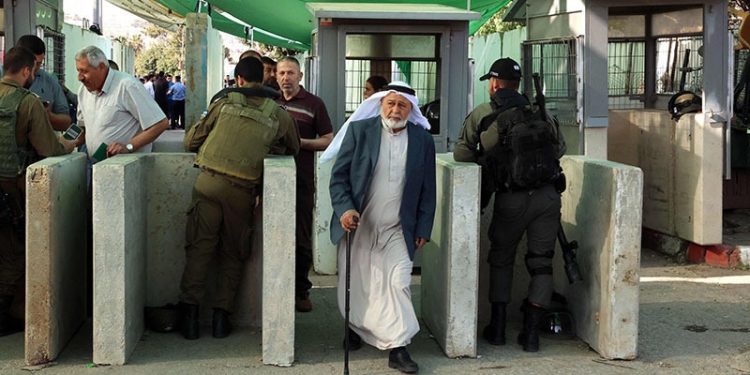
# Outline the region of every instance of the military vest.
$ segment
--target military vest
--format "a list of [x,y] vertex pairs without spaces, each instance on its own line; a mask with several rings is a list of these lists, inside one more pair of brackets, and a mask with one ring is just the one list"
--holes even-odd
[[0,177],[7,178],[13,178],[22,174],[26,166],[28,153],[22,148],[18,147],[16,138],[17,114],[20,103],[31,92],[22,88],[16,88],[6,95],[0,97]]
[[267,98],[262,98],[262,104],[258,107],[252,106],[247,103],[247,97],[241,93],[231,92],[222,106],[213,128],[198,153],[196,159],[196,164],[222,174],[250,181],[258,181],[262,178],[263,161],[277,137],[279,123],[273,111],[278,107],[275,102]]

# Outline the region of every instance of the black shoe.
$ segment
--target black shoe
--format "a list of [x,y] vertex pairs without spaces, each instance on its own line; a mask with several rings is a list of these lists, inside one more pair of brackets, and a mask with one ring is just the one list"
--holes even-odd
[[[354,351],[358,350],[362,348],[362,340],[360,336],[355,332],[349,328],[348,332],[349,338],[349,349],[350,351]],[[346,339],[342,344],[344,348],[345,350],[346,348]]]
[[181,302],[180,301],[179,306],[181,313],[181,323],[180,321],[181,332],[184,337],[189,340],[194,340],[199,338],[200,331],[199,318],[199,306],[195,304],[189,304]]
[[539,326],[541,323],[546,310],[542,308],[531,304],[525,301],[520,310],[524,312],[523,328],[518,337],[518,343],[522,346],[524,351],[531,352],[535,352],[539,351]]
[[309,312],[313,309],[312,304],[309,298],[309,293],[304,293],[304,294],[296,297],[295,300],[295,307],[296,311],[304,313]]
[[485,327],[483,331],[483,338],[492,345],[505,345],[506,342],[505,337],[506,313],[506,303],[493,302],[491,309],[491,319],[490,324]]
[[23,320],[12,317],[9,312],[14,297],[11,295],[0,295],[0,337],[24,331],[24,324]]
[[15,318],[6,313],[0,313],[0,337],[1,337],[24,331],[24,324],[23,320]]
[[392,349],[389,355],[389,367],[396,369],[404,373],[414,373],[418,372],[418,367],[417,363],[412,360],[410,356],[405,347],[397,347],[399,348]]
[[219,308],[214,308],[212,327],[213,331],[213,338],[224,338],[228,336],[231,332],[232,328],[229,319],[229,314],[226,310]]

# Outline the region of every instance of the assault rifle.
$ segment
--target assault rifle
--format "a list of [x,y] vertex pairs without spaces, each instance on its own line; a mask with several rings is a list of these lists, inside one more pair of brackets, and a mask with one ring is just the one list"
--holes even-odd
[[579,266],[577,262],[576,251],[578,248],[578,243],[574,240],[569,242],[561,225],[560,225],[557,233],[557,237],[561,248],[564,261],[564,267],[569,283],[572,284],[578,281],[582,281],[583,279],[580,273]]
[[[583,280],[579,268],[577,261],[576,252],[578,245],[577,241],[568,241],[561,224],[560,224],[557,235],[563,255],[565,271],[570,284]],[[551,123],[556,124],[555,120],[546,112],[545,98],[543,91],[540,75],[537,73],[533,73],[532,76],[536,93],[535,98],[536,104],[542,119]],[[561,172],[559,177],[553,182],[558,193],[562,193],[566,187],[566,182],[565,175]]]

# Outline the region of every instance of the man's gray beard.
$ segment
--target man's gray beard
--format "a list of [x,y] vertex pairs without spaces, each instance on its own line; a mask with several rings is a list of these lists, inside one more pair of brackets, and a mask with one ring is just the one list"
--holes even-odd
[[404,128],[406,125],[407,120],[406,119],[400,120],[396,120],[390,119],[386,117],[382,117],[382,120],[385,125],[391,130],[396,130]]

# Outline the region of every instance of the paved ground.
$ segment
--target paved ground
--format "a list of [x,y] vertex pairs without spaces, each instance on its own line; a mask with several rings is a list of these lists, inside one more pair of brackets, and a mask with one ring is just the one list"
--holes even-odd
[[[604,361],[582,341],[542,339],[542,351],[536,354],[525,353],[515,344],[502,347],[493,347],[480,341],[478,359],[446,359],[428,332],[422,331],[415,339],[410,349],[423,374],[728,374],[750,374],[750,270],[723,270],[701,265],[677,265],[655,253],[644,249],[642,262],[639,358],[633,361]],[[260,333],[249,329],[241,330],[224,340],[213,339],[206,327],[200,340],[186,341],[176,334],[147,333],[135,351],[130,364],[123,367],[88,367],[91,360],[91,326],[85,327],[70,344],[54,366],[39,370],[39,374],[248,374],[303,374],[308,375],[341,373],[343,353],[341,346],[343,322],[335,306],[335,290],[325,286],[333,283],[332,277],[318,277],[315,282],[323,287],[313,290],[315,309],[311,314],[297,314],[297,361],[291,369],[265,366],[261,363]],[[23,369],[23,336],[19,334],[0,339],[0,374],[27,374]],[[387,353],[367,347],[352,354],[350,368],[352,374],[384,374],[395,372],[387,368]],[[509,337],[515,337],[519,323],[513,323]],[[414,288],[415,304],[419,305],[418,288]]]

